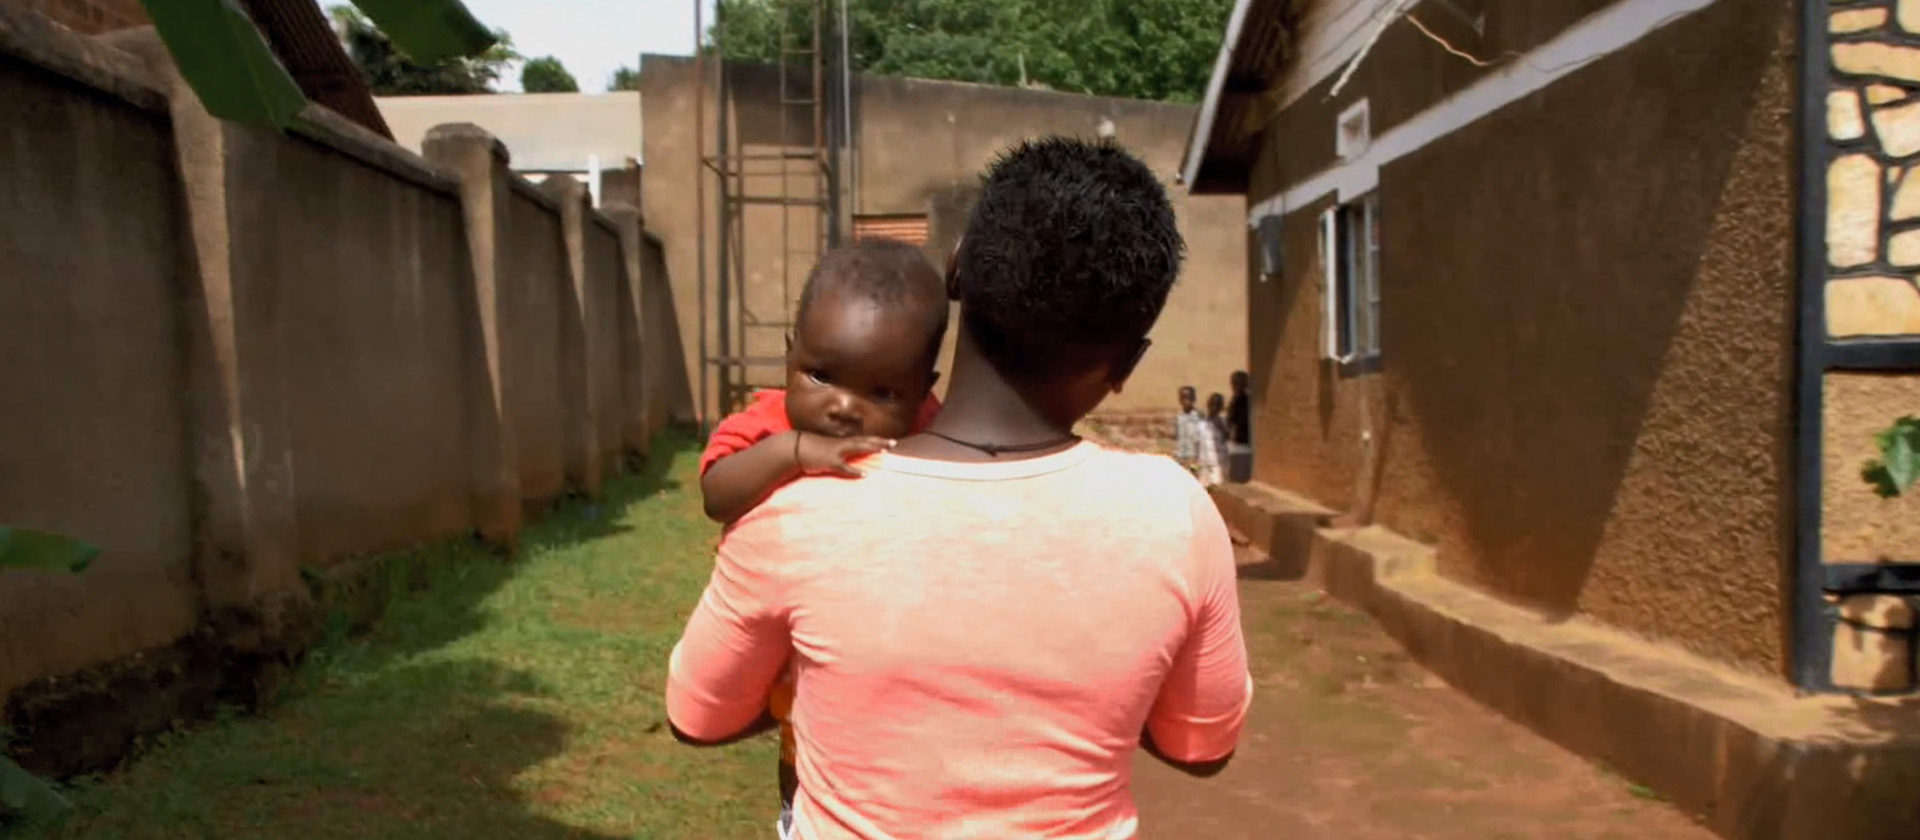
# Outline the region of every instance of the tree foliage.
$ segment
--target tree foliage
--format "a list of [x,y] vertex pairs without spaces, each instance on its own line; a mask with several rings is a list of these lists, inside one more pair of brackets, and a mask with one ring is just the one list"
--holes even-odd
[[639,72],[636,68],[628,66],[622,66],[615,71],[608,83],[608,91],[638,91],[640,87],[640,79]]
[[476,57],[450,59],[424,64],[415,62],[358,10],[350,6],[338,5],[329,10],[349,56],[359,68],[376,95],[389,96],[480,94],[491,93],[508,65],[521,58],[513,49],[509,36],[504,31],[494,30],[497,43]]
[[521,85],[524,92],[531,93],[579,93],[579,86],[575,78],[557,58],[550,56],[528,59],[523,66],[521,73]]
[[[846,0],[852,25],[849,39],[854,71],[1000,85],[1019,85],[1098,95],[1157,100],[1196,101],[1204,92],[1232,0],[1093,0],[1087,3],[1063,3],[1056,0]],[[717,26],[708,30],[709,45],[716,33],[723,33],[727,57],[772,63],[781,59],[782,17],[786,17],[787,50],[804,48],[811,33],[811,3],[804,0],[720,0]]]

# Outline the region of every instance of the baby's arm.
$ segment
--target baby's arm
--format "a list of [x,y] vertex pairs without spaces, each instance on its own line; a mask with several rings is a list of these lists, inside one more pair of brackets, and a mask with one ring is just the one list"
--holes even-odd
[[838,474],[856,477],[859,473],[846,462],[891,447],[891,441],[866,437],[836,438],[787,430],[770,436],[745,449],[714,462],[701,478],[706,516],[717,522],[731,524],[756,506],[778,487],[804,474]]
[[749,447],[713,463],[702,477],[705,514],[714,521],[728,525],[750,510],[777,487],[801,474],[795,447],[801,433],[786,431],[769,436]]

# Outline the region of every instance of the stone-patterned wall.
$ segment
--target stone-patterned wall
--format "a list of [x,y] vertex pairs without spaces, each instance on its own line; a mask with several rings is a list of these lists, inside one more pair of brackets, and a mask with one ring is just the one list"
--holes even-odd
[[1827,95],[1827,124],[1835,154],[1828,170],[1829,207],[1826,236],[1833,277],[1826,288],[1828,331],[1831,338],[1920,335],[1920,289],[1914,274],[1920,270],[1920,56],[1920,0],[1875,0],[1871,2],[1835,1],[1830,20],[1834,82]]
[[[1920,0],[1829,0],[1830,82],[1825,98],[1828,150],[1826,339],[1837,340],[1920,336]],[[1888,502],[1873,496],[1859,476],[1859,464],[1872,453],[1871,434],[1902,414],[1920,413],[1920,376],[1905,372],[1825,374],[1821,559],[1828,563],[1891,563],[1920,561],[1920,498]],[[1910,692],[1915,688],[1915,600],[1895,595],[1861,594],[1831,598],[1837,617],[1833,639],[1830,677],[1835,687],[1880,693]]]

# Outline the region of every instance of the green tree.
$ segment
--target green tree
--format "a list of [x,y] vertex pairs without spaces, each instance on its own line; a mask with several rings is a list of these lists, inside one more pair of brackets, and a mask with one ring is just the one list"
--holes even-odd
[[521,72],[521,83],[523,91],[530,93],[579,93],[579,86],[575,78],[556,57],[549,56],[526,60]]
[[623,66],[616,70],[609,81],[608,86],[608,91],[638,91],[640,87],[640,79],[639,72],[635,67]]
[[[853,69],[860,72],[1003,85],[1042,87],[1089,94],[1154,100],[1195,101],[1203,94],[1232,0],[1094,0],[1083,5],[1054,0],[846,0],[852,25],[849,37]],[[805,46],[811,3],[793,0],[720,0],[717,25],[708,31],[709,47],[716,32],[722,33],[727,57],[772,63],[781,59],[783,10],[788,51]]]
[[509,36],[504,31],[494,30],[497,43],[477,56],[453,58],[430,63],[416,63],[355,7],[338,5],[329,10],[348,53],[376,94],[386,96],[479,94],[493,92],[507,65],[521,58],[513,49]]

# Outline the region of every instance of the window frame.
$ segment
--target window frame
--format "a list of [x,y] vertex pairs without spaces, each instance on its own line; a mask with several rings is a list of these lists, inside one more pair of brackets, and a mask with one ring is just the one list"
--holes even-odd
[[1369,193],[1325,209],[1320,218],[1323,271],[1322,358],[1335,364],[1343,375],[1357,375],[1379,371],[1382,362],[1381,319],[1382,314],[1380,222],[1377,193]]

